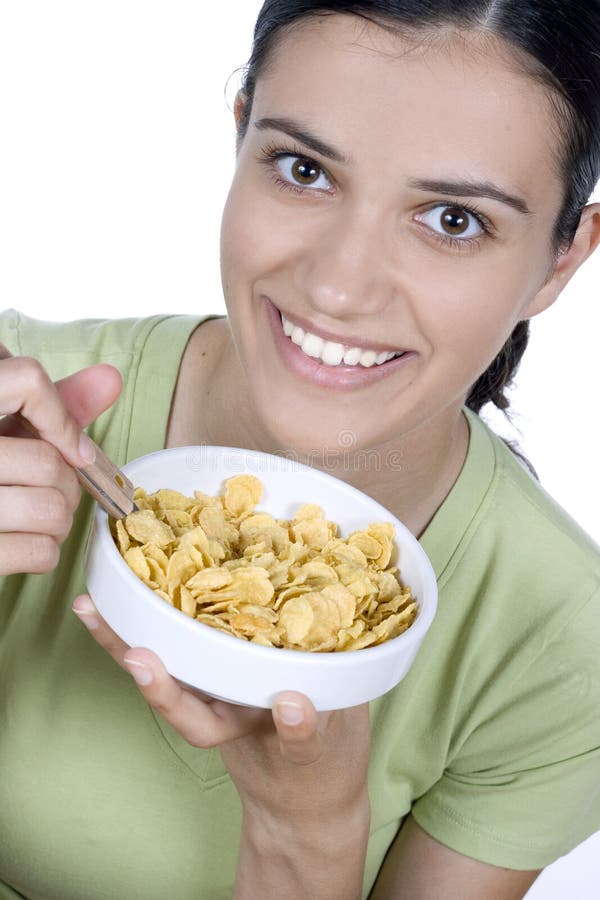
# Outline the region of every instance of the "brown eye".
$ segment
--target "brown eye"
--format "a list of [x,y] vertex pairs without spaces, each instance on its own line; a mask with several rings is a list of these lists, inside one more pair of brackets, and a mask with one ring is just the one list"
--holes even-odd
[[322,191],[331,192],[332,184],[325,170],[311,158],[289,153],[278,153],[272,155],[275,159],[275,164],[284,181],[289,185],[291,190],[311,192]]
[[294,179],[301,185],[312,185],[317,181],[322,171],[309,159],[296,158],[291,168],[291,172]]
[[479,239],[490,233],[484,222],[484,218],[470,209],[455,205],[447,205],[439,203],[415,218],[423,223],[443,241],[455,247],[462,245],[466,248],[473,247]]
[[462,209],[455,207],[448,207],[442,210],[441,219],[441,223],[446,233],[456,237],[462,235],[469,229],[469,215]]

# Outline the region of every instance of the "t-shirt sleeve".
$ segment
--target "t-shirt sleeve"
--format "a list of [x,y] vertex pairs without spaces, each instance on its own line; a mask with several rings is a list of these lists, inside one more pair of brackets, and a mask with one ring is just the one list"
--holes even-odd
[[571,621],[565,605],[565,626],[558,634],[548,636],[543,650],[509,687],[501,677],[486,687],[485,716],[479,716],[438,782],[412,806],[412,814],[417,823],[435,839],[462,854],[494,865],[521,870],[542,869],[600,829],[600,589]]
[[5,343],[10,351],[13,355],[20,353],[20,347],[18,344],[18,313],[12,309],[5,309],[0,312],[0,342]]

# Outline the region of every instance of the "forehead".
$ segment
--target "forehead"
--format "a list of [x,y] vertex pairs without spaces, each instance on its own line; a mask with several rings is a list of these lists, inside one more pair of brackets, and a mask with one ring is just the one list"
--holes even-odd
[[301,20],[281,35],[274,47],[267,68],[257,81],[252,118],[280,115],[298,119],[359,164],[363,161],[412,165],[410,174],[429,176],[457,174],[509,182],[511,187],[529,196],[542,195],[554,206],[563,191],[556,163],[557,126],[546,88],[525,72],[508,46],[483,35],[439,31],[402,37],[352,15],[335,15]]

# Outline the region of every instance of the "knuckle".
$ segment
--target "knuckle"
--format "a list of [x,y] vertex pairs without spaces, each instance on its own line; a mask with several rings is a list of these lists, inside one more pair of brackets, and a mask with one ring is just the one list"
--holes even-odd
[[65,488],[65,495],[68,499],[71,511],[74,512],[78,507],[82,492],[79,482],[75,473],[73,470],[69,469],[67,473],[67,482]]
[[144,693],[148,701],[156,711],[164,718],[169,721],[172,718],[173,712],[172,704],[157,696],[153,696],[152,686],[149,688],[145,688]]
[[53,429],[58,434],[64,434],[66,438],[72,438],[79,430],[62,403],[57,401],[56,389],[50,377],[39,360],[32,357],[19,357],[16,361],[21,370],[21,389],[24,394],[25,401],[24,405],[26,409],[38,407],[50,402],[53,413]]
[[109,655],[117,661],[122,654],[121,642],[114,633],[107,628],[103,620],[100,620],[100,627],[96,633],[98,638],[101,638],[101,642],[103,647]]
[[60,555],[60,550],[58,545],[54,539],[48,535],[33,535],[31,539],[30,559],[36,573],[44,573],[52,571],[58,563]]
[[18,364],[22,370],[22,376],[25,381],[27,389],[29,393],[35,394],[47,388],[50,382],[50,379],[42,365],[36,358],[26,356],[18,358]]
[[50,488],[44,491],[41,511],[43,520],[55,531],[63,531],[68,528],[71,517],[71,513],[65,497],[57,488]]
[[314,748],[301,748],[297,746],[286,745],[280,747],[282,756],[288,761],[299,767],[309,767],[318,762],[321,754]]
[[70,533],[73,523],[73,515],[69,512],[67,515],[65,520],[61,527],[57,528],[57,529],[53,536],[60,544],[67,538]]
[[67,466],[58,450],[53,446],[45,441],[34,441],[34,446],[37,457],[35,461],[44,483],[49,484],[57,484]]
[[193,732],[186,733],[182,731],[182,735],[188,744],[198,749],[203,749],[207,750],[215,748],[222,742],[213,737],[209,737],[206,735]]

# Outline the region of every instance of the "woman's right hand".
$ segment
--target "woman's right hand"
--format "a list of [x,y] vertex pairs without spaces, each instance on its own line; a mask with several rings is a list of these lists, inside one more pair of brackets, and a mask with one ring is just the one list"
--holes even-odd
[[123,384],[118,369],[102,363],[80,371],[54,384],[38,361],[27,357],[15,357],[0,361],[0,416],[19,412],[39,431],[40,439],[35,439],[12,418],[0,419],[0,576],[17,573],[45,573],[55,568],[59,560],[60,546],[69,533],[80,496],[79,484],[73,468],[91,463],[89,439],[81,430],[116,401]]

